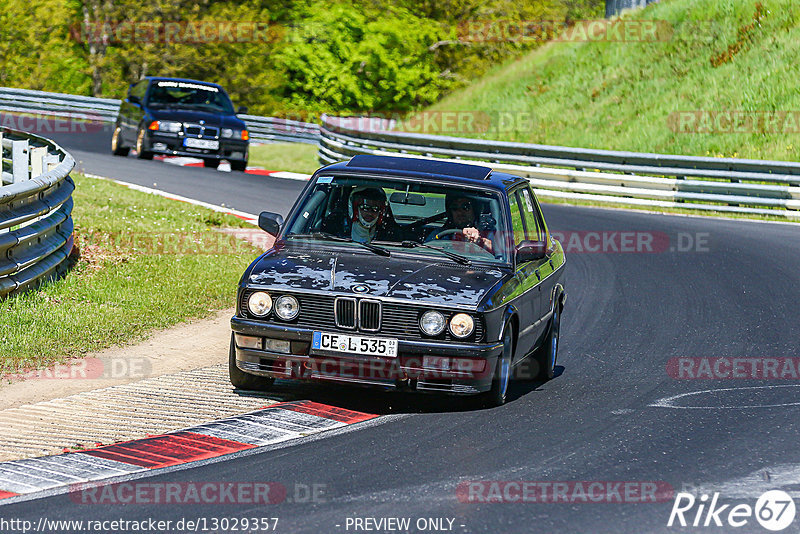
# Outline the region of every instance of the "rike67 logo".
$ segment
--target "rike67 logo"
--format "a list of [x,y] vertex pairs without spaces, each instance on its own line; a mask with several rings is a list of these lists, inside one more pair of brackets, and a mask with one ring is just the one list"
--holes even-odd
[[747,525],[753,518],[764,528],[771,531],[781,531],[792,525],[796,514],[796,507],[792,498],[788,493],[778,490],[771,490],[762,494],[756,501],[754,506],[745,503],[733,504],[719,504],[720,493],[714,493],[709,502],[709,495],[703,494],[699,498],[692,494],[683,492],[677,494],[671,511],[667,526],[696,527],[741,527]]

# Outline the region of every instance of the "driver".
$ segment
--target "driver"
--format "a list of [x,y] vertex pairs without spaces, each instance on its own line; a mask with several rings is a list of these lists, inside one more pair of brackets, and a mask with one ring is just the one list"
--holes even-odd
[[[490,231],[478,231],[478,220],[473,199],[460,193],[448,193],[445,198],[445,206],[447,214],[447,219],[441,228],[429,235],[426,241],[434,239],[448,239],[456,241],[466,241],[477,245],[494,254]],[[461,231],[439,237],[445,230],[459,230]]]

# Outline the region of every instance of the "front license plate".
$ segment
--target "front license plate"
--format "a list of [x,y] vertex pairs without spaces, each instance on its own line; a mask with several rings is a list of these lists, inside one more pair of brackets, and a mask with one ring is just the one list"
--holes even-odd
[[194,148],[208,149],[217,150],[219,147],[219,142],[215,140],[210,140],[191,138],[184,138],[184,146]]
[[386,357],[397,357],[398,339],[365,337],[315,331],[312,340],[312,348],[318,350],[323,350],[362,355]]

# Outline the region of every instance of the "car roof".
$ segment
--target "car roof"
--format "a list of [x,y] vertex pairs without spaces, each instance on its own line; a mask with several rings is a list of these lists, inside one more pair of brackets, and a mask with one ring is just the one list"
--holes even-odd
[[494,189],[505,190],[519,183],[528,183],[524,178],[509,174],[495,171],[488,167],[478,165],[420,158],[365,155],[356,155],[348,161],[335,163],[322,168],[317,173],[330,174],[336,172],[350,174],[373,174],[377,176],[406,176],[414,178],[432,179],[457,184],[479,185]]
[[215,83],[199,80],[190,79],[182,78],[176,78],[156,76],[148,76],[144,78],[151,81],[171,81],[191,83],[213,86],[222,89],[221,86]]

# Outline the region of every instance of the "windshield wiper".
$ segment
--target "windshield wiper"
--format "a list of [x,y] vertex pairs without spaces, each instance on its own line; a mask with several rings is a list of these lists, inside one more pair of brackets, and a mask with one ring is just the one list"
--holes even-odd
[[444,254],[456,262],[463,265],[471,265],[472,261],[465,257],[455,253],[436,247],[423,243],[416,241],[403,241],[401,244],[402,247],[407,248],[413,248],[422,247],[430,249],[435,250]]
[[291,234],[284,237],[288,238],[308,238],[325,240],[342,242],[353,243],[357,244],[376,254],[388,257],[392,254],[387,250],[381,247],[368,243],[359,242],[347,237],[341,237],[325,232],[318,231],[304,234]]

